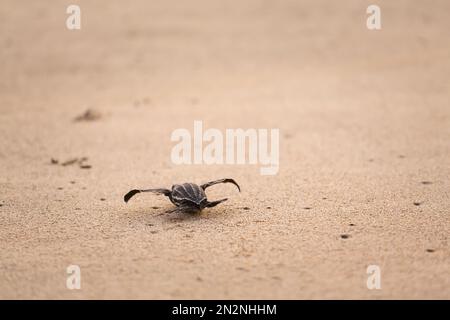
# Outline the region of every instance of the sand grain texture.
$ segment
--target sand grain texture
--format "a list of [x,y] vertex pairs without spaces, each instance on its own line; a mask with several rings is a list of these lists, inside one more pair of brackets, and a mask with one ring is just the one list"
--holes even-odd
[[[377,1],[382,8],[383,30],[370,32],[365,26],[367,4],[360,1],[243,1],[238,3],[221,1],[130,1],[79,1],[82,11],[82,30],[70,31],[65,28],[66,1],[21,2],[1,0],[0,15],[0,298],[95,298],[206,299],[402,298],[450,299],[450,252],[449,248],[450,202],[450,38],[449,1],[413,4],[408,1]],[[280,174],[261,177],[258,166],[176,166],[170,162],[170,135],[175,128],[192,128],[194,120],[202,120],[206,128],[280,128]],[[207,192],[211,199],[230,197],[228,202],[195,216],[163,213],[172,206],[164,197],[138,195],[126,205],[121,198],[129,189],[139,187],[169,187],[174,183],[189,181],[199,183],[230,176],[243,186],[240,194],[230,185],[215,186]],[[66,289],[66,267],[72,264],[81,266],[82,290]],[[366,268],[373,263],[381,267],[382,290],[368,290]],[[66,160],[87,157],[84,170],[79,164],[61,165]],[[96,112],[88,121],[73,121],[89,110]]]

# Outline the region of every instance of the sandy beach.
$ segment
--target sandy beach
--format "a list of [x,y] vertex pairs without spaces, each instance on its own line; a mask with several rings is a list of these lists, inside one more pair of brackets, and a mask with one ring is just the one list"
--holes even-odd
[[[377,1],[382,13],[382,30],[368,30],[366,8],[372,1],[275,1],[253,0],[236,2],[209,0],[179,1],[76,1],[81,9],[81,30],[66,29],[68,1],[27,1],[0,0],[0,299],[450,299],[450,3],[444,0],[429,2]],[[207,164],[177,165],[171,159],[171,132],[182,127],[192,131],[196,119],[206,128],[280,129],[279,170],[276,175],[260,175],[260,165]],[[241,185],[242,193],[230,184],[217,185],[207,190],[208,199],[229,198],[224,203],[196,214],[165,212],[174,207],[165,196],[138,194],[126,205],[122,196],[132,188],[170,188],[173,184],[187,182],[199,184],[222,178],[233,178]],[[81,290],[67,289],[67,266],[78,265],[81,271]],[[381,273],[381,288],[369,290],[367,267],[377,265]]]

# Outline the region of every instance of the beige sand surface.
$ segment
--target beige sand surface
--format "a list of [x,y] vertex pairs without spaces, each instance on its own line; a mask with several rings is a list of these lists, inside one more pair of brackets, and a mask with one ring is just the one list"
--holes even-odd
[[[26,1],[0,0],[0,298],[157,298],[234,298],[316,299],[321,298],[450,298],[450,2],[377,1],[382,10],[382,31],[368,31],[365,20],[368,1],[178,1]],[[261,176],[257,165],[176,166],[170,160],[172,130],[193,127],[193,120],[202,120],[206,128],[280,128],[280,173],[275,176]],[[173,183],[191,181],[199,183],[223,177],[233,177],[243,186],[240,195],[231,185],[219,185],[207,191],[211,200],[226,196],[231,200],[198,216],[163,213],[172,206],[163,196],[139,195],[126,205],[121,198],[132,187],[170,187]],[[70,31],[65,28],[66,6],[75,2],[82,8],[82,30]],[[67,267],[72,264],[81,266],[81,290],[66,289]],[[366,268],[373,263],[381,268],[381,290],[368,290]],[[87,157],[91,169],[80,169],[78,165],[51,165],[50,158],[65,161],[74,157]],[[94,121],[72,121],[90,107],[102,116]]]

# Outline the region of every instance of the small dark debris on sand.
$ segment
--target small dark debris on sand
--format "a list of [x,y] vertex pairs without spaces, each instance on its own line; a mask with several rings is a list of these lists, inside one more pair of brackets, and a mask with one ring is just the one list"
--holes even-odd
[[355,224],[354,223],[350,223],[349,226],[355,226]]
[[430,181],[422,181],[421,183],[424,185],[429,185],[433,183]]
[[272,209],[272,207],[271,206],[267,206],[266,209]]
[[435,252],[435,250],[433,249],[426,249],[426,252],[431,253]]
[[310,207],[303,207],[304,210],[309,210],[313,208]]
[[250,208],[248,207],[242,207],[242,209],[246,210],[250,210]]
[[101,201],[106,201],[106,198],[100,198]]
[[155,206],[153,206],[152,209],[159,209],[161,207]]
[[137,99],[133,101],[133,106],[136,107],[140,107],[142,105],[149,105],[151,103],[151,99],[149,97],[145,97],[141,99]]
[[92,168],[92,166],[87,164],[85,164],[85,160],[86,161],[89,159],[86,157],[84,157],[80,159],[79,164],[79,165],[81,169],[88,169]]
[[342,234],[340,237],[343,239],[347,239],[350,238],[350,235],[346,234]]
[[92,109],[87,109],[84,113],[74,118],[75,123],[76,122],[85,121],[94,121],[98,120],[102,117],[100,113],[100,112],[97,111]]
[[[81,169],[88,169],[92,168],[92,166],[84,163],[89,159],[86,157],[80,157],[82,158],[74,157],[76,158],[71,158],[61,163],[60,162],[61,166],[68,166],[76,164],[78,164]],[[57,165],[55,164],[59,164],[59,160],[52,158],[51,159],[51,163]],[[73,184],[76,182],[74,181],[69,182]]]
[[78,162],[79,161],[78,158],[72,158],[68,160],[61,163],[62,166],[67,166],[72,165]]
[[236,267],[236,270],[248,272],[249,270],[247,268],[243,267]]
[[77,182],[73,181],[70,181],[71,184],[75,184]]
[[63,190],[63,187],[59,187],[56,189],[60,190]]
[[416,206],[419,206],[423,203],[421,202],[414,202],[412,203]]

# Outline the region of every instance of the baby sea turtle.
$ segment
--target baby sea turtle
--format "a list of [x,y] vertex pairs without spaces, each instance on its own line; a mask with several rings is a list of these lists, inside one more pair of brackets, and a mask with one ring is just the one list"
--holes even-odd
[[203,184],[199,186],[193,183],[174,184],[171,190],[167,189],[148,189],[142,190],[134,189],[128,192],[124,197],[124,201],[127,202],[136,194],[142,192],[150,192],[167,196],[170,200],[177,208],[169,212],[184,212],[195,213],[199,212],[205,208],[213,207],[227,200],[227,198],[215,201],[208,201],[205,192],[206,188],[219,183],[231,183],[237,186],[240,193],[240,186],[232,179],[220,179]]

